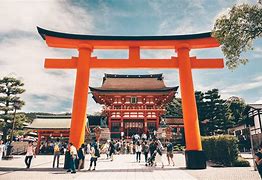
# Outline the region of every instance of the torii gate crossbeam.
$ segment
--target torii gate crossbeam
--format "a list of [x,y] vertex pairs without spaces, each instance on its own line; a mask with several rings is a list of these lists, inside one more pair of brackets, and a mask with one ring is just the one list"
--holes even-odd
[[[84,141],[85,125],[90,69],[109,68],[121,69],[125,68],[129,69],[134,68],[150,68],[173,69],[177,68],[179,70],[183,115],[185,132],[186,146],[186,166],[190,169],[201,169],[206,168],[205,156],[202,147],[199,126],[197,110],[194,92],[192,73],[192,69],[199,69],[222,68],[224,67],[223,59],[198,59],[195,57],[190,57],[189,53],[191,49],[210,48],[221,46],[216,39],[211,37],[211,33],[207,33],[188,35],[156,36],[106,36],[86,35],[70,34],[51,31],[37,27],[38,31],[49,47],[76,49],[79,51],[79,56],[68,59],[45,59],[45,68],[66,69],[77,69],[72,116],[70,132],[70,140],[78,148]],[[128,59],[100,59],[91,56],[93,49],[129,49],[129,55]],[[169,59],[140,59],[140,49],[174,49],[177,53],[177,57],[172,57]]]

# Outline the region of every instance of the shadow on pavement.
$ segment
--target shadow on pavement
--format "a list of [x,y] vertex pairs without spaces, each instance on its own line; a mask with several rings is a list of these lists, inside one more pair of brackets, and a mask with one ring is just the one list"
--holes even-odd
[[[99,169],[94,171],[82,170],[78,173],[85,172],[93,173],[96,172],[145,172],[162,171],[172,171],[181,169],[176,167],[170,168],[150,167],[146,167],[144,168],[124,169]],[[32,171],[47,172],[51,172],[54,174],[62,174],[66,173],[67,170],[66,170],[62,168],[28,168],[30,169],[24,168],[4,167],[0,167],[0,171],[4,172],[21,171],[29,172]],[[0,176],[2,175],[4,174],[0,174]]]

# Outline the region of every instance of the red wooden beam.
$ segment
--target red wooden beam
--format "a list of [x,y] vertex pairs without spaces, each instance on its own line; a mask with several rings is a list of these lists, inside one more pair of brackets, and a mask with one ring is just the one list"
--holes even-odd
[[79,58],[73,57],[70,59],[45,59],[45,63],[44,66],[45,68],[60,69],[76,69],[77,65],[77,59]]
[[[176,58],[174,57],[171,58],[173,59],[142,59],[138,60],[128,59],[98,59],[95,57],[93,57],[90,63],[91,63],[90,67],[93,68],[107,68],[111,69],[124,68],[128,69],[133,68],[174,68],[178,68],[178,62]],[[137,56],[133,55],[135,56],[131,56],[132,58]]]
[[191,68],[194,69],[205,69],[220,68],[224,68],[224,63],[222,58],[210,59],[198,59],[194,57],[192,57],[190,58],[191,62]]
[[[90,68],[98,69],[101,68],[106,68],[113,69],[124,68],[128,69],[135,68],[152,68],[169,69],[178,68],[178,62],[176,57],[172,57],[171,59],[137,59],[138,57],[136,52],[135,54],[130,57],[132,59],[97,59],[96,57],[92,57],[91,61],[90,62]],[[45,62],[45,68],[62,69],[76,69],[78,57],[73,57],[70,59],[46,59]],[[194,69],[198,69],[219,68],[223,68],[224,66],[223,59],[196,59],[196,57],[191,57],[191,68]]]

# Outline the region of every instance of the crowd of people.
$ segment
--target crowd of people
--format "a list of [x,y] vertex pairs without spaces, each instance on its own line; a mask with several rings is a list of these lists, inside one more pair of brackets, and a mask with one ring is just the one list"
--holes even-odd
[[[85,161],[86,154],[90,154],[90,162],[89,166],[88,171],[92,170],[96,170],[97,161],[101,154],[105,154],[105,158],[114,161],[114,155],[123,154],[134,154],[135,159],[137,163],[144,162],[146,166],[157,166],[159,163],[163,169],[164,168],[163,157],[163,153],[165,150],[167,160],[169,165],[175,166],[175,163],[173,159],[173,145],[171,141],[165,140],[164,147],[160,140],[156,139],[157,138],[147,140],[143,138],[141,141],[139,138],[131,141],[127,140],[107,140],[105,144],[100,144],[95,140],[91,143],[86,144],[82,144],[78,150],[73,143],[69,143],[65,149],[65,143],[59,141],[59,139],[52,143],[53,151],[53,159],[52,168],[59,168],[59,163],[60,155],[64,154],[68,154],[69,160],[68,172],[75,173],[77,168],[79,172],[82,169]],[[33,157],[36,157],[36,150],[34,146],[32,141],[29,141],[26,151],[25,160],[26,168],[30,168]],[[262,143],[255,155],[256,159],[255,160],[256,166],[261,177],[262,177]],[[4,153],[5,145],[1,139],[0,142],[0,161]],[[143,154],[144,158],[141,157]]]
[[[146,166],[157,166],[159,163],[163,169],[164,168],[164,164],[162,160],[163,151],[165,150],[160,140],[157,139],[147,140],[143,138],[142,140],[138,139],[133,139],[133,141],[127,140],[109,140],[102,144],[101,144],[95,140],[91,143],[86,144],[82,144],[78,150],[73,143],[69,143],[65,149],[65,143],[59,141],[59,139],[48,145],[52,147],[53,155],[53,159],[52,168],[59,168],[59,160],[61,155],[64,154],[70,156],[69,161],[69,165],[68,172],[75,173],[77,168],[79,172],[82,169],[85,161],[86,154],[89,154],[90,158],[90,162],[88,170],[96,170],[97,161],[100,155],[104,154],[105,158],[113,162],[115,155],[124,154],[134,154],[137,163],[144,162]],[[29,142],[28,145],[25,160],[26,167],[30,169],[31,162],[33,157],[35,157],[35,149],[33,145],[33,142]],[[167,151],[167,155],[169,166],[171,161],[173,166],[174,164],[173,158],[173,144],[168,141],[165,144]],[[44,144],[41,144],[42,148],[44,147]]]

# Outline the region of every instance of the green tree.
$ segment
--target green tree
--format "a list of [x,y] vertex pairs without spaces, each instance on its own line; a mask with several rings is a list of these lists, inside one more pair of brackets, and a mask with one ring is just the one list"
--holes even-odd
[[10,130],[14,118],[12,113],[15,109],[15,108],[19,110],[25,103],[20,99],[19,95],[26,91],[22,88],[24,85],[21,81],[13,77],[3,77],[0,81],[0,105],[1,119],[3,119],[2,125],[3,135],[3,140],[5,141],[7,140],[7,136]]
[[182,113],[182,109],[181,98],[173,98],[173,100],[169,103],[167,105],[165,109],[166,109],[166,111],[165,115],[168,116],[182,117],[183,116]]
[[243,99],[238,97],[237,97],[234,96],[227,99],[228,113],[227,118],[231,121],[232,121],[234,125],[240,123],[245,122],[249,119],[248,116],[248,112],[249,108]]
[[241,64],[246,64],[249,60],[241,56],[241,53],[252,49],[253,40],[262,36],[262,7],[261,1],[254,5],[245,4],[239,5],[234,5],[227,14],[221,15],[216,21],[212,33],[212,35],[218,39],[222,46],[222,50],[226,58],[226,64],[229,69],[233,69],[237,67]]
[[202,91],[195,91],[195,95],[197,108],[198,114],[199,125],[200,127],[201,135],[206,135],[208,134],[207,129],[206,123],[208,122],[207,117],[207,112],[206,105],[204,97],[205,98],[204,94],[205,95]]
[[218,89],[213,89],[208,91],[204,94],[206,113],[205,118],[207,121],[206,125],[205,126],[207,134],[208,135],[212,135],[218,133],[225,133],[229,125],[229,123],[226,117],[227,111],[226,101],[220,98],[219,92]]

